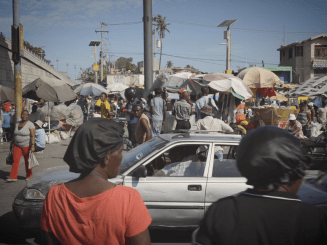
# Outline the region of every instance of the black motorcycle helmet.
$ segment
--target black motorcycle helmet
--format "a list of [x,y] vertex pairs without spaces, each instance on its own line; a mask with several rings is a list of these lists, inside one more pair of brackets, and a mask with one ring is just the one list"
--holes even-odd
[[136,89],[134,87],[130,87],[126,89],[125,92],[125,98],[130,102],[132,98],[135,98],[136,96]]

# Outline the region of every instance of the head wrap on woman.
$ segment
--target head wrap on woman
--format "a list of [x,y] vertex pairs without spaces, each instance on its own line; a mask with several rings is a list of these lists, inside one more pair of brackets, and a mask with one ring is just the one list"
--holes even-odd
[[247,184],[263,190],[270,189],[275,189],[282,185],[284,185],[304,177],[306,168],[311,159],[302,152],[299,140],[286,131],[277,127],[271,126],[265,126],[251,132],[245,137],[242,139],[237,152],[237,166],[241,174],[248,179]]
[[123,145],[123,137],[124,131],[123,127],[114,121],[102,118],[96,118],[87,121],[80,126],[74,135],[67,149],[64,157],[64,161],[70,166],[70,172],[81,173],[92,171],[100,162],[108,154],[115,151]]

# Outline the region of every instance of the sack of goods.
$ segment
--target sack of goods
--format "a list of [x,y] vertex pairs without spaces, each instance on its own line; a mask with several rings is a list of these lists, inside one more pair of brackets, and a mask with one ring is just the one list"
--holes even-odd
[[39,165],[39,164],[35,156],[35,153],[34,152],[30,152],[29,155],[28,164],[28,168],[31,169]]

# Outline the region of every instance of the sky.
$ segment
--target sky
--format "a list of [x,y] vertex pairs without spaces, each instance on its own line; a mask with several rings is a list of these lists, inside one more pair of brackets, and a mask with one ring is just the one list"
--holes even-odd
[[[301,41],[323,33],[327,33],[326,13],[327,7],[327,1],[317,0],[231,0],[227,1],[209,0],[153,0],[152,5],[153,16],[160,15],[166,18],[166,23],[170,23],[165,37],[162,42],[162,56],[161,67],[166,67],[167,61],[172,61],[174,67],[181,67],[192,66],[203,72],[223,72],[226,68],[226,46],[220,44],[225,43],[224,36],[225,27],[216,27],[225,20],[238,20],[231,28],[231,69],[236,70],[241,67],[252,64],[262,67],[262,59],[266,66],[279,66],[279,54],[277,50],[283,43],[285,28],[285,44]],[[80,67],[84,69],[94,64],[93,47],[89,47],[90,40],[101,40],[101,34],[94,31],[101,31],[101,22],[107,23],[103,30],[110,33],[104,33],[104,43],[107,47],[110,59],[122,57],[132,57],[135,64],[143,59],[143,0],[28,0],[20,2],[20,21],[24,28],[24,39],[34,46],[39,47],[44,46],[46,57],[57,68],[61,71],[67,71],[73,81],[75,77],[75,65],[77,77]],[[10,37],[13,21],[12,0],[0,0],[0,32]],[[158,48],[156,60],[160,57]],[[99,57],[100,46],[97,51]]]

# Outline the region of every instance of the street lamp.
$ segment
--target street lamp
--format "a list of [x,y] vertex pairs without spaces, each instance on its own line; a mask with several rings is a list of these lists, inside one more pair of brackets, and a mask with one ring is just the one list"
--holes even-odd
[[[231,66],[230,62],[231,58],[231,41],[230,26],[236,23],[238,21],[236,20],[225,20],[225,21],[221,23],[218,27],[227,27],[227,31],[224,32],[224,39],[228,40],[226,41],[227,45],[225,44],[227,48],[226,49],[226,73],[232,74],[231,73]],[[221,45],[223,45],[222,43]]]
[[97,58],[96,47],[100,45],[101,42],[99,41],[91,41],[89,45],[90,46],[94,46],[94,53],[93,51],[95,59],[95,64],[93,68],[93,69],[95,72],[95,82],[97,85],[98,81],[97,73],[98,69],[97,62]]
[[41,59],[42,57],[42,53],[43,53],[45,52],[41,49],[44,48],[45,48],[45,46],[42,46],[38,48],[42,50],[40,51],[41,53]]

